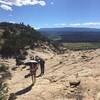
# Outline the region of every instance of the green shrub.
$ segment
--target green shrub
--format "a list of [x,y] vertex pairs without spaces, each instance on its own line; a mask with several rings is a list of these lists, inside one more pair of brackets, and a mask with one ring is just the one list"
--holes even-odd
[[7,84],[3,81],[5,81],[6,78],[7,80],[7,77],[11,77],[10,74],[10,72],[8,70],[8,66],[4,65],[6,64],[1,63],[0,66],[0,74],[2,71],[5,77],[3,77],[2,73],[1,75],[2,77],[0,79],[0,100],[7,100],[7,96],[8,90]]
[[8,91],[7,84],[6,84],[1,81],[0,84],[0,100],[7,100],[7,93]]
[[0,72],[6,72],[8,70],[8,66],[7,66],[4,64],[0,64]]

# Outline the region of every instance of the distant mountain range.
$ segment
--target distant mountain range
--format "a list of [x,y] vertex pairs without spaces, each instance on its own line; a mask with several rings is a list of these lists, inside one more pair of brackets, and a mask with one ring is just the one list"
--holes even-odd
[[65,27],[63,28],[42,28],[38,30],[40,32],[47,37],[52,40],[54,40],[64,42],[100,42],[100,29],[92,28],[77,28],[69,27]]

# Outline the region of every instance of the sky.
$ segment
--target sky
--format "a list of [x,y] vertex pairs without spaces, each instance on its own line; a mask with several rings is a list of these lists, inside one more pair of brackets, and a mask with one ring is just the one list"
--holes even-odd
[[22,22],[26,24],[26,25],[28,24],[34,27],[34,28],[38,28],[55,27],[85,27],[96,28],[100,28],[100,0],[0,0],[0,22],[7,21],[7,22],[18,23]]

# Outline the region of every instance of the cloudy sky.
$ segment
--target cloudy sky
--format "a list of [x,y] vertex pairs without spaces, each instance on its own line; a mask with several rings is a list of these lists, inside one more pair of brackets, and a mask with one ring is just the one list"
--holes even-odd
[[100,0],[0,0],[0,22],[4,21],[13,22],[19,22],[17,23],[24,22],[25,24],[29,24],[36,28],[47,27],[82,27],[91,27],[100,28]]

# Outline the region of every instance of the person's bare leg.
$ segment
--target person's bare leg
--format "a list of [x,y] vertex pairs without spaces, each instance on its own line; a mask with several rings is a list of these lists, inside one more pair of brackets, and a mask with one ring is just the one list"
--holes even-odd
[[34,72],[34,85],[36,82],[36,72]]
[[32,80],[32,84],[34,84],[33,74],[32,76],[31,74]]
[[36,72],[35,70],[34,76],[34,80],[36,83]]
[[32,76],[32,84],[34,85],[36,82],[36,72],[34,72],[34,74]]

